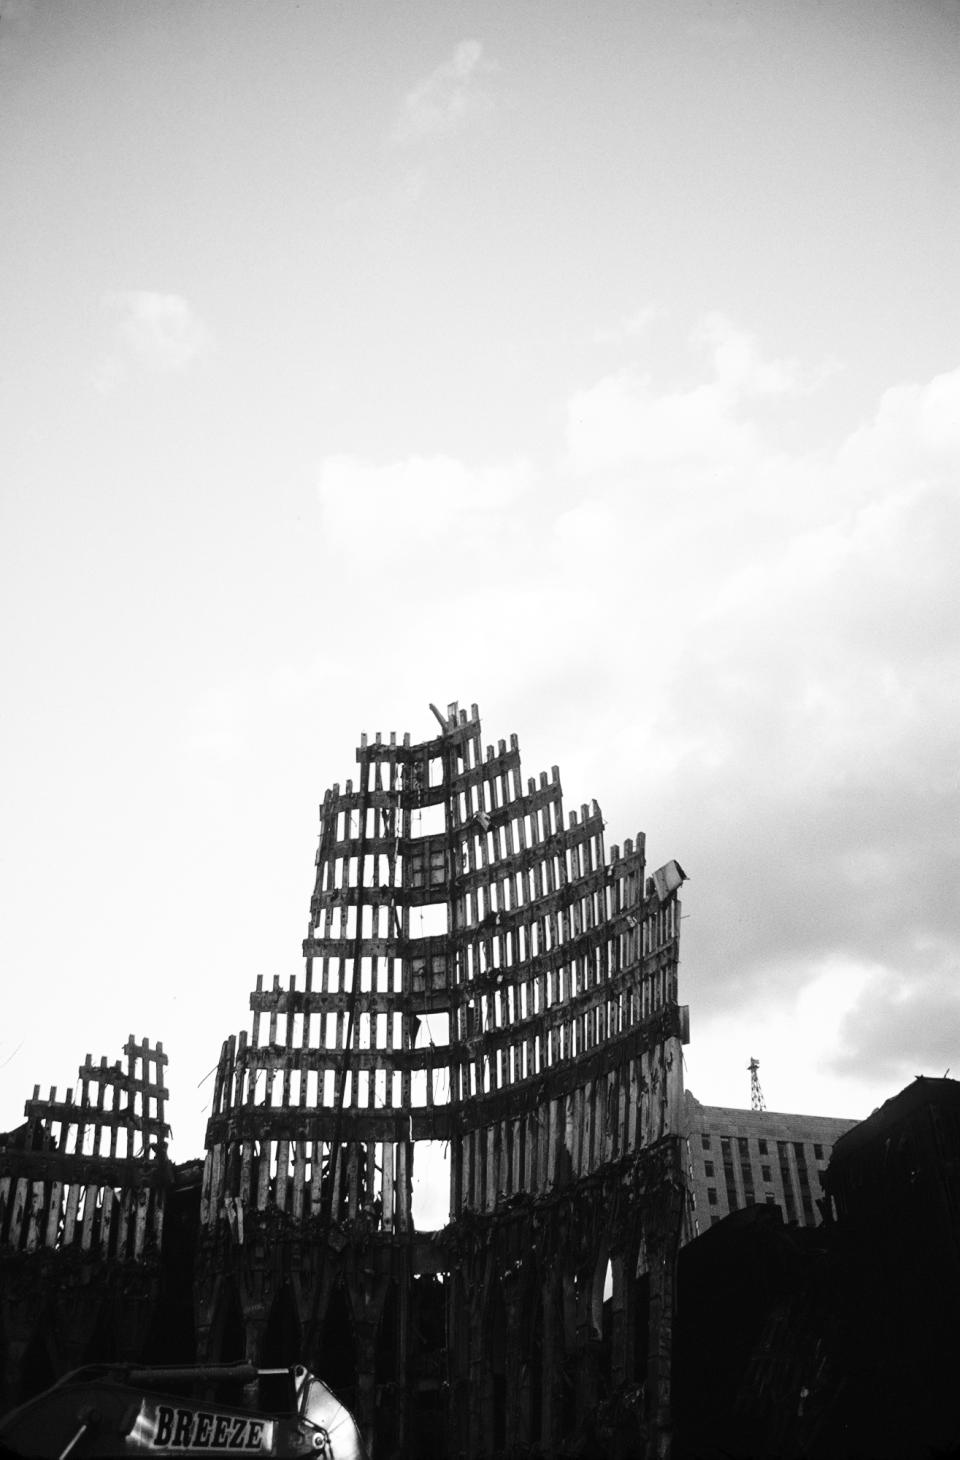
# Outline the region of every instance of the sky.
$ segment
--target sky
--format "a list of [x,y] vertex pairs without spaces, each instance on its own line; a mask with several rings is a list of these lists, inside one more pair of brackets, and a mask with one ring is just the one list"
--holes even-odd
[[768,1108],[861,1118],[917,1075],[960,1074],[958,466],[960,461],[960,6],[953,0],[646,0],[569,3],[98,0],[97,5],[0,0],[0,911],[5,969],[0,1048],[0,1130],[18,1124],[34,1084],[70,1086],[86,1053],[116,1059],[129,1033],[165,1043],[175,1160],[200,1154],[220,1042],[246,1024],[255,977],[300,975],[322,793],[352,775],[361,731],[433,736],[431,704],[478,703],[488,742],[518,734],[526,776],[559,764],[568,808],[598,799],[610,846],[644,830],[650,870],[674,857],[685,867],[680,996],[692,1011],[685,1083],[704,1104],[748,1106],[754,1055]]

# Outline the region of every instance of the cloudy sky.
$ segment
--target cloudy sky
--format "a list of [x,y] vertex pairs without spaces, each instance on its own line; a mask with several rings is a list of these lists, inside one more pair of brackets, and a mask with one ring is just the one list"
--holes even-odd
[[352,774],[360,731],[434,733],[428,702],[478,702],[489,741],[517,732],[527,775],[559,763],[568,805],[599,799],[611,844],[644,829],[651,868],[675,856],[687,870],[681,996],[692,1008],[686,1082],[705,1103],[749,1104],[749,1057],[757,1056],[768,1107],[860,1117],[918,1073],[960,1073],[958,877],[958,467],[960,463],[960,9],[954,0],[635,0],[631,3],[236,3],[219,0],[0,3],[0,365],[3,1021],[0,1030],[0,1129],[16,1123],[34,1083],[68,1085],[86,1051],[114,1059],[130,1031],[165,1041],[177,1160],[198,1153],[220,1040],[244,1024],[255,975],[300,971],[322,792]]

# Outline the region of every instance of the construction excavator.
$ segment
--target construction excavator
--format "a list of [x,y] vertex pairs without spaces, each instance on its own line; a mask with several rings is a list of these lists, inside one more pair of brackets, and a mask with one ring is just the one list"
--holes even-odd
[[[280,1369],[262,1369],[243,1363],[164,1367],[95,1364],[74,1370],[45,1392],[0,1418],[0,1456],[35,1457],[39,1460],[106,1460],[143,1455],[206,1456],[213,1454],[275,1457],[279,1460],[368,1460],[354,1416],[318,1378],[301,1365]],[[219,1395],[225,1392],[243,1394],[243,1403],[235,1405],[198,1398],[198,1393]],[[275,1408],[264,1410],[259,1401],[265,1389]],[[257,1401],[251,1406],[246,1400],[252,1393]]]

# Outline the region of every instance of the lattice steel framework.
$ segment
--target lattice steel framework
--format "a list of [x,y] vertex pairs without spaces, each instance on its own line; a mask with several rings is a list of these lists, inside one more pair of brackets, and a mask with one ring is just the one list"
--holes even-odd
[[26,1122],[9,1147],[0,1147],[0,1250],[13,1253],[74,1247],[121,1260],[142,1258],[148,1242],[158,1250],[162,1234],[166,1168],[163,1160],[168,1132],[163,1107],[168,1094],[162,1078],[168,1060],[161,1043],[154,1047],[146,1040],[138,1041],[131,1035],[124,1049],[126,1068],[119,1061],[109,1066],[104,1055],[97,1066],[88,1054],[78,1073],[78,1099],[71,1087],[61,1101],[54,1086],[45,1100],[38,1085],[25,1105]]
[[[418,1141],[449,1141],[451,1234],[467,1220],[497,1219],[521,1201],[546,1202],[571,1187],[628,1163],[679,1138],[682,1121],[681,1045],[686,1013],[677,1005],[678,889],[685,874],[673,861],[645,881],[643,836],[604,853],[602,817],[596,803],[564,818],[559,772],[523,783],[517,737],[483,751],[479,715],[450,705],[439,736],[421,743],[361,739],[358,781],[335,786],[324,797],[303,977],[252,994],[253,1029],[223,1044],[209,1124],[201,1219],[208,1236],[208,1276],[237,1270],[236,1252],[261,1231],[309,1234],[322,1245],[336,1231],[335,1260],[343,1267],[344,1240],[361,1237],[408,1253],[408,1268],[380,1266],[401,1284],[410,1278],[411,1176]],[[251,1283],[247,1256],[243,1305],[249,1348],[255,1350],[280,1277]],[[325,1296],[308,1302],[306,1289],[329,1291],[330,1274],[301,1255],[297,1303],[304,1333],[321,1320]],[[350,1288],[354,1320],[376,1337],[383,1290]],[[218,1285],[210,1277],[199,1307],[199,1329],[216,1349]],[[666,1165],[679,1172],[679,1144]]]
[[92,1357],[139,1357],[156,1309],[165,1207],[173,1179],[166,1153],[169,1131],[165,1118],[167,1056],[161,1045],[130,1036],[124,1047],[125,1062],[86,1058],[78,1073],[78,1084],[59,1099],[56,1086],[42,1099],[38,1085],[25,1105],[25,1124],[0,1138],[0,1404],[24,1399],[23,1385],[41,1372],[49,1382]]

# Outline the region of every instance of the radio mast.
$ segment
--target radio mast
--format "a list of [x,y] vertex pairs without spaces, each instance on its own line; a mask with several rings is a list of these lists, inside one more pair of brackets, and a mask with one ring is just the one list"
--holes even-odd
[[751,1109],[757,1111],[765,1111],[765,1104],[758,1076],[759,1062],[755,1057],[751,1057],[748,1067],[751,1077]]

